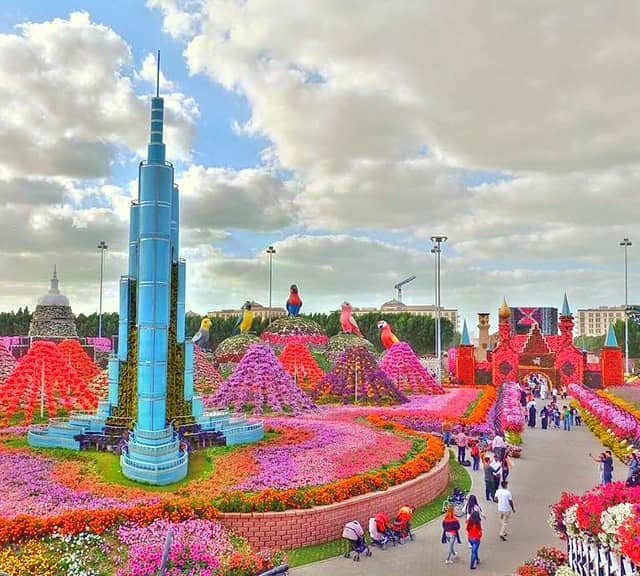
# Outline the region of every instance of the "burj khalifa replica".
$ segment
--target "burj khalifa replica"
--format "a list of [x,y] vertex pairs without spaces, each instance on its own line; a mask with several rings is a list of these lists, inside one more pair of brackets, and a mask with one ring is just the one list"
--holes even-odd
[[[185,339],[185,304],[186,262],[179,258],[179,190],[175,183],[173,165],[167,161],[164,140],[164,99],[160,97],[158,84],[155,97],[151,98],[151,122],[147,159],[139,165],[138,199],[131,204],[130,214],[128,274],[120,278],[118,349],[108,362],[108,399],[99,402],[97,413],[71,412],[68,419],[53,418],[46,426],[32,425],[27,436],[31,445],[42,447],[63,447],[77,450],[94,449],[119,452],[122,471],[126,477],[149,484],[165,485],[181,480],[187,475],[189,451],[214,445],[229,445],[260,440],[264,435],[262,422],[249,423],[241,416],[233,417],[226,411],[204,413],[202,397],[194,396],[193,341]],[[157,79],[159,83],[159,52]]]

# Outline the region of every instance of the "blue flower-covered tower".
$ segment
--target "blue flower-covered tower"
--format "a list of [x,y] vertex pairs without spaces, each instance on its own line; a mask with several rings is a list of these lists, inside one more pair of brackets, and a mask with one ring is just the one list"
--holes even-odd
[[259,440],[264,436],[262,423],[249,424],[243,417],[231,417],[227,412],[203,413],[203,399],[194,395],[193,342],[185,339],[185,302],[186,262],[179,258],[179,190],[175,183],[173,166],[167,160],[163,141],[164,101],[156,89],[156,96],[151,99],[151,123],[147,159],[139,165],[138,199],[131,204],[130,213],[128,274],[120,278],[118,353],[109,358],[108,399],[100,403],[96,414],[72,412],[66,422],[55,418],[46,426],[32,426],[28,434],[29,443],[36,446],[81,449],[119,450],[123,475],[144,483],[163,485],[179,481],[187,475],[189,450],[215,444],[234,444]]

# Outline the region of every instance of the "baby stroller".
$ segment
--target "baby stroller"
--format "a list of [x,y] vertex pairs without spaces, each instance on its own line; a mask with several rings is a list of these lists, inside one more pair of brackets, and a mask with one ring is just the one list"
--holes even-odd
[[349,558],[352,552],[354,552],[353,561],[360,561],[360,554],[365,553],[366,556],[371,556],[372,553],[364,538],[364,530],[358,521],[354,520],[344,525],[342,536],[346,543],[346,551],[344,555],[345,558]]
[[399,511],[394,521],[390,526],[390,528],[394,536],[400,544],[403,544],[408,537],[412,542],[414,540],[414,536],[411,531],[410,520],[412,519],[413,509],[409,506],[403,506]]
[[391,541],[395,547],[396,541],[392,531],[389,526],[389,519],[387,515],[383,513],[379,513],[369,519],[369,532],[371,540],[371,544],[380,547],[381,549],[385,549],[387,543]]
[[460,489],[456,487],[452,491],[451,495],[444,500],[442,509],[442,513],[445,513],[449,507],[454,507],[454,512],[457,517],[461,517],[465,515],[466,511],[466,496],[464,492]]

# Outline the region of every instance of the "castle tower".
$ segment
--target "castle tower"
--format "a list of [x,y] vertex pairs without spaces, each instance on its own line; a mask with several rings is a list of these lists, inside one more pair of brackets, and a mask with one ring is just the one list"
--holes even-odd
[[511,337],[511,333],[512,329],[510,321],[511,311],[506,301],[506,297],[503,297],[503,302],[499,309],[498,316],[499,314],[499,328],[500,342],[503,343],[508,341]]
[[490,340],[489,329],[490,331],[490,317],[489,313],[478,313],[478,327],[479,331],[478,346],[475,352],[477,361],[487,361],[487,351],[489,350]]
[[570,310],[566,293],[565,292],[560,317],[559,329],[565,343],[565,345],[571,345],[573,341],[574,318]]
[[456,376],[462,385],[475,385],[475,360],[474,347],[471,343],[468,332],[466,320],[464,320],[462,335],[456,358]]
[[618,344],[613,325],[610,325],[605,343],[600,353],[600,363],[603,388],[604,387],[619,385],[624,384],[624,377],[623,358],[622,351]]
[[123,474],[132,479],[151,484],[168,484],[186,477],[188,465],[188,453],[171,424],[175,419],[202,415],[202,404],[193,401],[193,343],[185,340],[185,262],[179,259],[179,193],[174,181],[174,168],[166,159],[163,131],[164,101],[157,92],[151,100],[150,137],[147,160],[140,163],[138,197],[131,205],[130,218],[128,275],[120,279],[120,316],[118,354],[109,361],[109,400],[112,418],[133,419],[134,427],[120,458]]

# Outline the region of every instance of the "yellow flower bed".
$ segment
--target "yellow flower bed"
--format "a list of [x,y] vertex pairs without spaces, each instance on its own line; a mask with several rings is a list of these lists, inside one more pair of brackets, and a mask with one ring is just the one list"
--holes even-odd
[[20,545],[20,547],[8,546],[0,549],[0,570],[5,572],[11,576],[60,576],[60,572],[57,559],[51,555],[46,544],[38,540],[31,540]]

